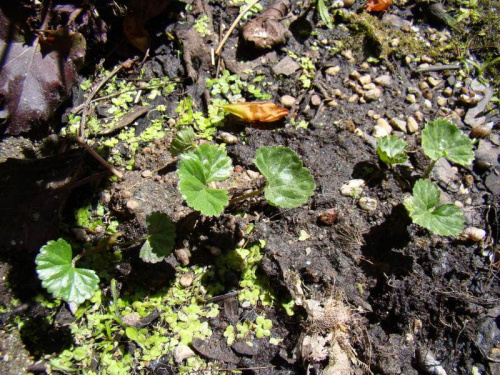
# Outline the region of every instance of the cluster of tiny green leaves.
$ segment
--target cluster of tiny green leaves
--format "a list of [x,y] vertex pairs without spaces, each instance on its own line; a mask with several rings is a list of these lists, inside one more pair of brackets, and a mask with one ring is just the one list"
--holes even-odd
[[231,102],[234,102],[243,97],[243,93],[247,92],[252,95],[255,99],[262,100],[268,100],[272,97],[270,94],[262,92],[262,88],[258,86],[266,84],[264,80],[265,76],[261,75],[254,78],[250,83],[242,80],[238,74],[231,74],[226,69],[219,78],[207,79],[206,86],[211,90],[210,92],[212,96],[221,95]]
[[[464,223],[463,215],[460,209],[453,204],[438,205],[441,192],[436,183],[423,179],[419,179],[412,190],[413,195],[405,200],[404,204],[412,220],[419,225],[438,235],[458,235],[462,231]],[[471,140],[452,122],[444,119],[436,119],[426,125],[422,132],[422,147],[424,152],[432,161],[431,168],[439,158],[444,157],[459,165],[470,165],[474,157]],[[407,144],[393,136],[379,138],[377,151],[381,160],[389,164],[402,163],[408,159],[404,151]]]

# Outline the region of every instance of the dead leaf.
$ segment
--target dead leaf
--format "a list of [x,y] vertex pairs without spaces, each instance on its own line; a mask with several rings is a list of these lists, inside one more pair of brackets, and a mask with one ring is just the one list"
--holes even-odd
[[145,53],[147,50],[149,43],[149,34],[145,28],[143,20],[135,15],[136,14],[127,13],[123,21],[123,31],[128,40],[132,44],[142,52]]
[[277,121],[288,115],[288,110],[271,102],[245,102],[241,103],[235,103],[222,106],[222,109],[243,119],[249,122],[266,122],[268,123]]
[[368,12],[384,11],[388,9],[388,7],[392,5],[393,1],[391,0],[368,0],[367,6],[366,6],[365,10]]
[[290,1],[286,0],[279,0],[266,9],[261,15],[245,24],[242,29],[243,39],[251,43],[256,47],[260,49],[270,49],[277,45],[284,44],[290,36],[291,34],[281,23],[281,21],[289,11],[290,7]]
[[[42,46],[37,38],[30,46],[21,41],[6,38],[7,33],[0,31],[0,35],[5,38],[0,39],[0,53],[4,62],[0,74],[0,119],[4,120],[2,131],[8,134],[15,135],[32,130],[32,127],[47,121],[62,102],[69,98],[73,84],[77,82],[77,70],[85,55],[86,49],[85,37],[78,33],[67,33],[63,49],[60,49],[62,40],[54,41],[54,45],[44,50],[47,45]],[[0,29],[8,29],[16,26],[0,11]]]

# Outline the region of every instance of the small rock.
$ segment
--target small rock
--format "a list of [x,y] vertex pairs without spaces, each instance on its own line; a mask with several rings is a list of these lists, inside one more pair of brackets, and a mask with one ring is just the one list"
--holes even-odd
[[359,196],[363,190],[363,188],[365,181],[362,179],[352,179],[354,180],[350,180],[341,186],[340,190],[342,195],[344,196],[355,197]]
[[490,141],[484,139],[480,139],[478,145],[475,155],[476,162],[481,168],[485,169],[497,164],[500,156],[500,148],[493,145]]
[[353,94],[355,95],[350,96],[347,101],[349,102],[347,103],[353,103],[357,101],[358,101],[359,97],[357,94]]
[[417,121],[421,123],[422,122],[423,122],[425,118],[424,117],[423,113],[419,111],[418,111],[414,113],[414,116]]
[[419,84],[419,88],[423,91],[429,89],[429,85],[428,83],[424,81],[420,81]]
[[370,90],[375,89],[378,87],[373,83],[369,83],[364,85],[363,86],[363,90],[368,90],[366,91]]
[[136,312],[132,312],[122,317],[122,323],[127,326],[135,327],[139,326],[140,320],[141,320],[141,316],[140,314]]
[[375,78],[374,82],[379,85],[387,87],[392,85],[392,80],[390,75],[386,74]]
[[451,97],[453,94],[453,89],[450,87],[446,87],[443,91],[443,95],[446,97]]
[[321,97],[318,95],[315,94],[311,96],[311,101],[310,99],[311,105],[315,106],[319,106],[321,103]]
[[391,47],[398,47],[400,44],[400,39],[398,38],[395,38],[391,39],[390,43]]
[[416,96],[413,94],[409,94],[405,97],[405,101],[406,101],[411,104],[416,103]]
[[376,121],[376,125],[378,125],[387,129],[390,129],[392,132],[392,129],[389,123],[386,119],[382,118],[380,118]]
[[141,176],[144,178],[151,178],[153,174],[151,170],[145,169],[147,170],[145,170],[141,172]]
[[344,96],[341,90],[339,89],[334,89],[333,91],[332,89],[332,94],[334,97],[338,97],[340,98]]
[[230,145],[237,144],[239,140],[238,137],[232,134],[227,132],[221,131],[218,136],[220,140],[226,144]]
[[318,216],[318,223],[322,225],[329,226],[333,225],[337,220],[338,219],[338,215],[336,210],[334,209],[328,209],[330,210],[322,211]]
[[362,104],[363,104],[367,103],[366,99],[364,97],[360,97],[359,99],[359,103]]
[[127,201],[126,206],[128,210],[133,211],[139,207],[140,203],[137,201],[133,199],[131,199]]
[[424,56],[421,56],[421,61],[424,63],[432,63],[433,61],[434,60],[430,57],[426,55],[422,55]]
[[327,102],[327,105],[330,107],[337,107],[339,105],[337,101],[333,100],[331,100]]
[[440,158],[436,163],[432,172],[432,176],[437,180],[441,181],[444,185],[448,185],[452,183],[452,182],[456,180],[456,174],[453,169],[450,163],[444,158]]
[[183,344],[180,344],[175,348],[174,353],[174,359],[177,364],[181,364],[184,360],[194,356],[195,352],[187,346]]
[[392,127],[404,132],[405,133],[407,133],[407,125],[406,121],[403,120],[398,118],[393,118],[390,120],[390,124]]
[[348,49],[349,50],[343,50],[341,53],[342,56],[349,60],[353,60],[353,54],[352,50]]
[[361,75],[358,71],[355,70],[353,71],[349,74],[350,75],[348,76],[353,79],[360,80],[358,79],[362,76]]
[[180,285],[184,287],[188,287],[192,285],[194,278],[193,274],[189,273],[182,275],[179,280]]
[[470,139],[471,138],[484,138],[490,135],[492,131],[493,126],[493,122],[490,122],[490,123],[479,125],[474,126],[469,134]]
[[333,76],[337,75],[340,71],[341,70],[340,66],[337,65],[337,66],[330,67],[325,70],[325,73],[328,75]]
[[447,105],[447,99],[441,96],[437,98],[437,102],[438,106],[443,107]]
[[435,87],[441,83],[441,80],[435,78],[431,76],[431,77],[428,78],[427,81],[431,86]]
[[175,254],[176,258],[182,266],[185,266],[189,265],[191,254],[189,250],[187,249],[177,249],[176,251],[175,249]]
[[410,115],[407,119],[406,123],[408,132],[411,134],[412,134],[418,131],[419,129],[419,125],[415,118],[411,116]]
[[358,205],[359,203],[360,208],[366,211],[371,212],[375,211],[377,208],[377,200],[369,197],[361,197],[359,200]]
[[373,137],[378,138],[384,137],[390,135],[391,133],[391,131],[384,127],[377,125],[376,124],[373,128],[372,135]]
[[259,178],[261,176],[259,172],[248,169],[247,168],[246,173],[250,179],[254,180]]
[[282,105],[285,107],[291,107],[295,104],[296,100],[293,96],[289,95],[283,95],[280,100]]
[[462,232],[463,236],[473,241],[478,242],[482,240],[486,237],[486,231],[482,229],[474,227],[468,227]]
[[379,99],[382,95],[382,90],[378,89],[380,88],[374,88],[376,89],[369,90],[364,93],[364,98],[368,101],[374,101]]
[[296,72],[300,67],[299,63],[298,63],[289,56],[287,56],[284,58],[277,64],[272,68],[273,73],[276,75],[282,75],[289,76]]
[[368,73],[367,75],[360,76],[358,79],[358,81],[361,85],[365,85],[371,83],[372,81],[371,77]]
[[424,106],[427,108],[431,109],[432,107],[432,102],[430,100],[426,99],[424,102]]
[[425,90],[422,95],[425,99],[432,100],[434,96],[434,94],[432,90]]
[[484,181],[485,185],[492,194],[498,196],[500,195],[500,175],[493,171],[488,174],[488,175]]

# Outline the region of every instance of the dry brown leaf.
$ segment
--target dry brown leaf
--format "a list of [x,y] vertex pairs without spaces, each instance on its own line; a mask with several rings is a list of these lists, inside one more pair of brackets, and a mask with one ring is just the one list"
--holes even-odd
[[131,13],[127,13],[123,21],[123,31],[128,40],[132,44],[142,52],[145,53],[147,50],[149,43],[149,34],[144,26],[144,22],[142,19]]
[[271,102],[245,102],[241,103],[235,103],[222,106],[222,109],[243,119],[249,122],[265,122],[269,123],[277,121],[288,115],[288,110]]

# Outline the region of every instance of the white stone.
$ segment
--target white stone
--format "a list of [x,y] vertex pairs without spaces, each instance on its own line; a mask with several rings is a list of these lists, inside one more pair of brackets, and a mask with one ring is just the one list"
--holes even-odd
[[364,93],[364,98],[368,101],[374,101],[379,99],[382,95],[382,90],[378,89],[380,88],[374,88],[376,89],[369,90]]
[[385,128],[381,126],[377,125],[375,125],[373,129],[372,136],[376,138],[379,138],[390,135],[391,131],[389,131]]
[[359,196],[362,192],[365,181],[362,179],[354,179],[348,181],[341,186],[340,190],[342,195],[344,196],[355,197]]
[[290,107],[294,105],[296,101],[296,100],[293,96],[289,95],[283,95],[280,100],[282,105],[286,107]]
[[358,203],[360,207],[361,208],[366,211],[371,212],[375,211],[377,208],[378,203],[376,199],[368,197],[361,197]]
[[392,82],[392,78],[387,74],[386,74],[375,78],[374,83],[375,81],[375,83],[386,87],[391,86]]
[[407,117],[407,129],[409,133],[414,133],[418,131],[419,129],[419,125],[415,118],[411,116]]
[[405,133],[407,133],[407,125],[406,121],[403,120],[398,118],[392,118],[390,121],[390,123],[392,127],[404,132]]
[[331,76],[333,76],[337,75],[340,71],[341,70],[340,66],[337,65],[337,66],[330,67],[325,70],[325,73]]

